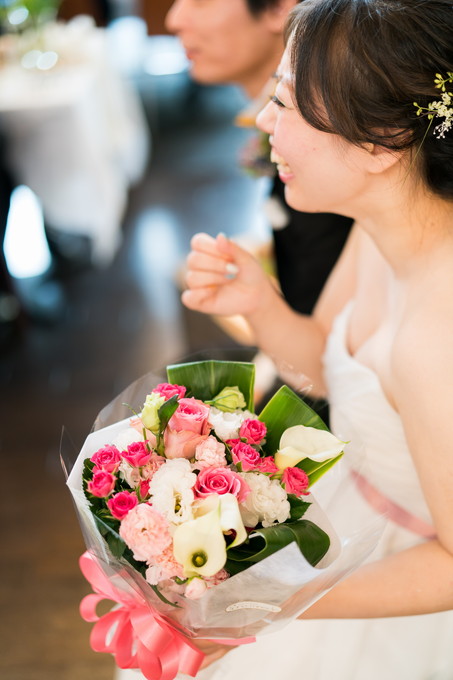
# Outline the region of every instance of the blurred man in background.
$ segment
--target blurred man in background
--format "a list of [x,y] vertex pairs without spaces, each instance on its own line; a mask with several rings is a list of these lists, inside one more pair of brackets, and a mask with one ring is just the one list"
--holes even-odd
[[[296,0],[175,0],[167,15],[166,24],[169,31],[179,36],[191,63],[190,72],[194,80],[202,84],[238,84],[256,105],[250,109],[257,113],[270,94],[269,81],[277,68],[284,49],[284,29],[288,13],[297,4]],[[273,225],[273,252],[276,270],[282,293],[293,308],[302,313],[310,313],[348,235],[352,222],[349,218],[331,214],[317,214],[302,213],[291,209],[284,200],[284,186],[275,173],[271,194],[280,204],[279,223]]]

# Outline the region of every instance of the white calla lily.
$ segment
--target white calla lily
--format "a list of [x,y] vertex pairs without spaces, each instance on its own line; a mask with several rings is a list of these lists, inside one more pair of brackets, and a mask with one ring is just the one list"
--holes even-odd
[[173,538],[173,551],[175,559],[183,566],[185,575],[189,577],[197,575],[204,576],[212,576],[224,567],[227,557],[224,533],[233,530],[237,533],[232,546],[244,541],[246,537],[246,532],[242,522],[236,498],[231,494],[220,495],[212,494],[201,501],[194,509],[194,519],[177,526]]
[[187,577],[198,575],[205,576],[212,576],[224,567],[226,560],[226,545],[220,523],[220,506],[218,502],[214,508],[201,515],[178,526],[174,532],[173,541],[173,553],[175,558],[182,566]]
[[222,531],[227,532],[234,530],[236,534],[236,537],[229,547],[233,547],[245,541],[247,537],[247,533],[243,524],[237,499],[233,494],[225,494],[219,496],[220,504],[220,520]]
[[338,455],[343,451],[345,443],[337,438],[331,433],[327,431],[301,425],[296,425],[284,431],[280,440],[280,446],[275,455],[275,463],[280,470],[295,466],[305,458],[309,458],[314,461],[321,462],[328,460]]

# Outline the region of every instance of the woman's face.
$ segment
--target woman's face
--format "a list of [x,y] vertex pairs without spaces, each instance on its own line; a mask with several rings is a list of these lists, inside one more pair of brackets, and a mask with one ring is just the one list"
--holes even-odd
[[295,107],[292,97],[292,78],[288,50],[286,50],[277,72],[277,83],[274,97],[258,116],[257,123],[260,128],[271,135],[272,159],[277,165],[278,174],[285,186],[285,197],[289,205],[298,210],[308,212],[331,212],[354,216],[351,210],[364,189],[367,178],[363,163],[366,151],[348,143],[337,136],[317,130],[306,122]]

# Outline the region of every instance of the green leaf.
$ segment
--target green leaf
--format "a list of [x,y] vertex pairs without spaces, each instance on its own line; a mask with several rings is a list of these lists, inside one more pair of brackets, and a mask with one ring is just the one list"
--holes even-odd
[[253,396],[255,372],[255,364],[248,362],[241,362],[210,360],[171,365],[167,367],[167,376],[168,382],[186,386],[191,395],[203,401],[212,400],[225,386],[237,386],[244,396],[248,409],[253,412],[254,406]]
[[125,542],[121,538],[117,532],[105,521],[98,516],[94,515],[95,520],[100,532],[104,537],[113,556],[117,558],[122,557],[127,547]]
[[299,520],[293,523],[285,523],[255,530],[246,542],[235,548],[228,550],[228,557],[225,569],[230,573],[238,573],[248,568],[253,564],[262,560],[295,541],[307,561],[314,567],[326,553],[330,545],[329,536],[319,527],[308,520]]
[[302,425],[312,427],[329,431],[327,426],[315,411],[308,406],[302,399],[291,390],[288,386],[284,385],[272,397],[259,415],[259,419],[265,423],[267,427],[267,431],[266,440],[263,447],[267,455],[273,455],[278,450],[281,436],[287,428],[297,425]]
[[300,519],[310,507],[311,503],[304,501],[295,495],[293,494],[288,494],[287,498],[290,504],[291,509],[290,514],[290,518],[292,521]]
[[310,486],[314,484],[317,481],[341,459],[341,457],[344,455],[342,451],[340,454],[330,459],[319,462],[306,458],[301,461],[295,466],[305,471],[310,480]]
[[163,432],[167,426],[170,419],[177,409],[178,407],[178,398],[176,394],[166,401],[162,405],[158,410],[158,415],[160,423],[160,432]]

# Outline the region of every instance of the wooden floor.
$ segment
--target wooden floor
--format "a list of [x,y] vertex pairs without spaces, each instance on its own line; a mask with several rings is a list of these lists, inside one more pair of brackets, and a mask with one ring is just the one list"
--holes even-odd
[[242,101],[234,89],[191,88],[185,96],[162,94],[155,87],[153,94],[142,92],[147,107],[152,99],[150,114],[154,146],[149,170],[141,183],[131,191],[130,203],[124,224],[124,243],[114,262],[105,270],[84,269],[61,278],[66,301],[60,320],[45,324],[28,319],[18,340],[2,353],[0,360],[1,543],[0,578],[0,677],[4,680],[111,680],[113,671],[112,658],[91,651],[88,641],[91,625],[82,621],[78,613],[79,600],[90,591],[78,569],[77,559],[85,548],[59,462],[59,440],[64,425],[77,447],[81,445],[99,410],[129,383],[150,369],[159,369],[196,351],[235,346],[208,318],[182,310],[175,281],[192,234],[200,230],[235,234],[251,227],[259,193],[256,183],[237,168],[237,155],[248,134],[230,124]]

